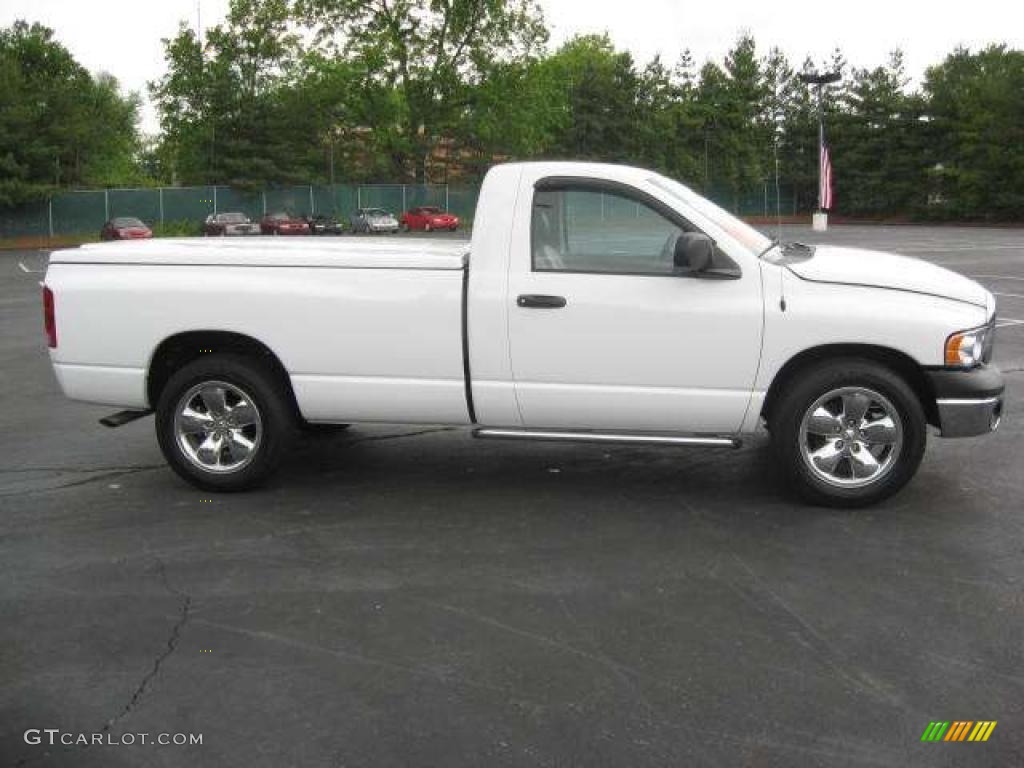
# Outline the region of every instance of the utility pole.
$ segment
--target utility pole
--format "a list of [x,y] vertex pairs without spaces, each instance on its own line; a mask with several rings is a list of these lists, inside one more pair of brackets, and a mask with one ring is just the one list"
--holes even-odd
[[825,146],[823,107],[823,88],[828,85],[837,82],[841,79],[841,73],[837,71],[824,73],[815,72],[799,74],[799,79],[805,84],[815,86],[816,91],[819,135],[818,158],[818,188],[817,209],[812,218],[812,225],[815,230],[823,231],[827,229],[827,213],[824,209],[823,190],[823,161]]

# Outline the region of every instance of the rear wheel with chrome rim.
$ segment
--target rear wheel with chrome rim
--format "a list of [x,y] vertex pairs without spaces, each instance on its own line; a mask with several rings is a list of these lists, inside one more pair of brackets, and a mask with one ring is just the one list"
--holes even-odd
[[270,368],[259,360],[239,355],[219,354],[201,358],[185,366],[171,377],[160,396],[156,411],[157,436],[162,452],[173,469],[192,484],[206,490],[223,491],[243,490],[261,483],[274,471],[295,430],[295,417],[284,385]]
[[773,443],[792,483],[803,496],[814,503],[842,507],[862,506],[880,501],[901,489],[914,474],[921,460],[926,442],[926,418],[918,397],[899,374],[873,361],[857,359],[842,359],[822,362],[797,374],[787,385],[787,391],[781,394],[770,418]]

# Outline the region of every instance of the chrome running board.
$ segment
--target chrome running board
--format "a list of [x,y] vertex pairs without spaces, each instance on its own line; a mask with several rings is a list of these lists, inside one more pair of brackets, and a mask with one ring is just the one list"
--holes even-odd
[[738,448],[743,444],[738,438],[718,436],[686,436],[634,433],[619,433],[587,431],[544,430],[507,428],[479,428],[472,431],[473,437],[484,439],[540,440],[547,441],[609,443],[659,445],[729,447]]

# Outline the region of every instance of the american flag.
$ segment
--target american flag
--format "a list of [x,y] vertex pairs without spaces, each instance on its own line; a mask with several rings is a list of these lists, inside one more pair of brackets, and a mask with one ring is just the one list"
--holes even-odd
[[827,145],[822,144],[820,158],[820,181],[819,198],[821,207],[824,211],[831,209],[833,202],[833,187],[832,168],[829,150]]

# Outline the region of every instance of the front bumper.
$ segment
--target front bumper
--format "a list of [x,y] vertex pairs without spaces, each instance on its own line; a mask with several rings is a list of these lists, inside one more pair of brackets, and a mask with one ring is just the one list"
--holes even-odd
[[967,371],[950,370],[946,369],[927,371],[935,394],[941,437],[970,437],[989,433],[997,428],[1002,416],[1004,404],[1004,384],[1000,369],[990,365],[983,365]]

